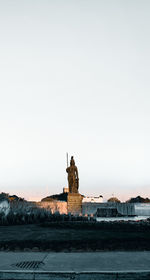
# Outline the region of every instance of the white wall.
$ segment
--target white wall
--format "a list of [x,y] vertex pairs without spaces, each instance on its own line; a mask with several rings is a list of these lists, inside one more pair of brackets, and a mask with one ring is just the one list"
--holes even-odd
[[135,203],[135,214],[139,216],[150,216],[150,203]]
[[0,202],[0,213],[4,213],[5,215],[9,215],[8,214],[10,210],[10,203],[6,200],[4,200]]

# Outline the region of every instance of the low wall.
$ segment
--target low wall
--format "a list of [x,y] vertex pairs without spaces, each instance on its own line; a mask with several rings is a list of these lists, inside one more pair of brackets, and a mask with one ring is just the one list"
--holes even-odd
[[[135,216],[133,215],[140,216],[150,216],[150,203],[106,203],[82,202],[82,215],[95,215],[97,211],[97,209],[116,209],[118,213],[118,214],[126,216]],[[45,202],[36,202],[33,204],[41,208],[50,209],[52,213],[54,213],[58,212],[61,214],[67,214],[67,202],[63,201],[49,201]],[[109,211],[107,212],[112,212],[110,211]]]
[[37,202],[36,205],[41,208],[44,208],[51,211],[53,213],[59,212],[61,214],[67,214],[67,202],[63,201],[52,201],[48,202]]
[[150,271],[129,271],[119,272],[115,271],[105,272],[51,272],[33,271],[29,272],[21,271],[0,271],[0,279],[7,280],[17,280],[15,279],[22,280],[55,280],[53,279],[62,280],[73,280],[71,279],[78,280],[123,280],[121,279],[128,280],[146,280],[150,279]]
[[128,216],[132,216],[136,215],[135,211],[135,207],[134,203],[117,203],[116,205],[118,213],[121,213],[119,214],[127,216],[130,215]]
[[150,203],[137,203],[133,204],[135,205],[135,214],[138,216],[150,216]]

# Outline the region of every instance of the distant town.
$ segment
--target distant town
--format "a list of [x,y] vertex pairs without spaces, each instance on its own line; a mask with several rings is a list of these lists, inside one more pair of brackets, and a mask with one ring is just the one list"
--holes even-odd
[[103,202],[103,196],[95,197],[83,196],[82,202],[81,213],[69,213],[68,210],[67,203],[68,189],[64,188],[62,193],[49,196],[42,199],[38,202],[32,201],[28,201],[23,198],[19,197],[16,195],[10,195],[7,193],[0,193],[0,215],[6,217],[10,215],[14,214],[14,216],[24,214],[29,216],[35,212],[39,212],[43,210],[43,213],[57,214],[64,215],[70,214],[78,216],[87,216],[92,217],[96,216],[101,217],[108,217],[131,216],[150,216],[150,198],[144,198],[140,196],[134,197],[136,198],[131,198],[127,201],[122,203],[117,197],[110,197],[107,202]]
[[79,193],[79,178],[78,169],[75,163],[74,157],[72,155],[70,161],[70,166],[68,160],[68,153],[67,156],[67,166],[66,170],[68,177],[68,187],[64,187],[62,193],[58,194],[51,195],[44,198],[38,202],[32,201],[28,201],[15,195],[10,195],[6,193],[0,193],[0,207],[1,223],[8,222],[16,221],[16,216],[18,220],[21,219],[21,222],[25,222],[27,220],[32,220],[32,217],[34,223],[34,217],[41,216],[46,218],[50,215],[67,215],[87,217],[103,217],[107,218],[116,217],[121,217],[150,216],[150,199],[138,196],[134,198],[131,198],[127,201],[122,203],[118,198],[113,196],[109,198],[107,202],[103,202],[103,197],[102,195],[90,197]]

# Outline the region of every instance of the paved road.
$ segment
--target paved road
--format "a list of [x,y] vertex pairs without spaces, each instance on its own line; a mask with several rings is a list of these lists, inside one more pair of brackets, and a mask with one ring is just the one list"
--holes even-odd
[[25,253],[17,252],[0,252],[0,271],[9,270],[9,271],[20,270],[20,268],[17,268],[15,264],[19,262],[28,261],[41,261],[45,264],[38,269],[33,269],[35,270],[56,272],[65,271],[75,272],[92,271],[98,272],[99,271],[150,271],[150,252],[107,252],[85,253],[45,253],[23,252]]

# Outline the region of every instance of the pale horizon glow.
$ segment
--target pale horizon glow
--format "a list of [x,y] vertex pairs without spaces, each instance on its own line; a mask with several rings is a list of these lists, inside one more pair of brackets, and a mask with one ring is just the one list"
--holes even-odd
[[7,1],[0,1],[0,132],[0,191],[18,195],[30,200],[39,200],[48,195],[62,192],[63,187],[67,186],[66,161],[66,152],[74,156],[79,172],[80,194],[95,196],[103,195],[104,200],[114,195],[123,201],[136,196],[150,197],[150,73],[150,18],[149,14],[150,4],[149,0],[92,0],[63,1],[55,0],[21,0]]

